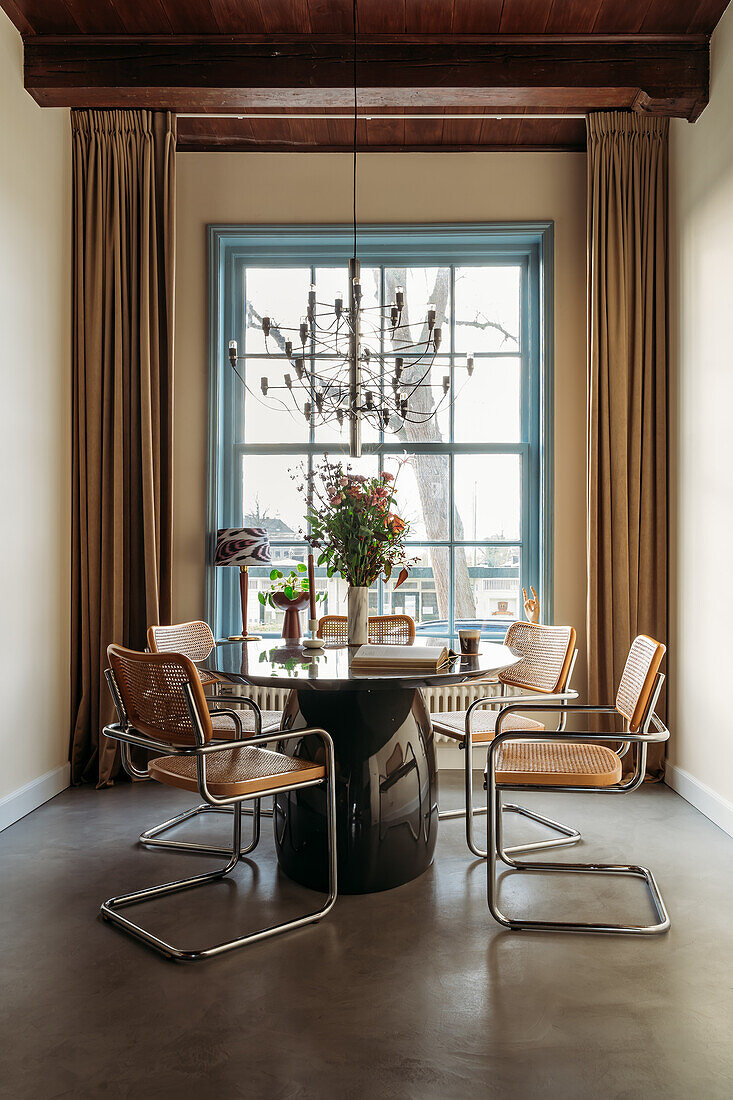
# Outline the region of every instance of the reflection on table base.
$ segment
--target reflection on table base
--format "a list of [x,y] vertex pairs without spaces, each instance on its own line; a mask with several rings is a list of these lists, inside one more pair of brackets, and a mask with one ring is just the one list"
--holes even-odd
[[[293,691],[283,714],[283,727],[290,730],[321,725],[334,738],[337,778],[338,888],[341,893],[368,893],[394,888],[422,874],[432,862],[438,827],[435,751],[430,717],[421,691],[414,689],[399,688],[373,691]],[[288,876],[303,885],[318,890],[327,889],[325,793],[318,787],[280,794],[276,801],[275,834],[279,863]],[[284,752],[311,760],[318,759],[324,750],[316,738],[306,737],[283,745]]]

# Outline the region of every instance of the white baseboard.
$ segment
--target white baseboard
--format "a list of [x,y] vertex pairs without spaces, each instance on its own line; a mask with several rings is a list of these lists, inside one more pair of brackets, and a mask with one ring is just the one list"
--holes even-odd
[[70,765],[66,763],[32,781],[16,791],[0,799],[0,832],[66,789],[70,783]]
[[665,783],[725,832],[733,838],[733,804],[717,793],[711,788],[694,777],[684,769],[667,761],[665,765]]

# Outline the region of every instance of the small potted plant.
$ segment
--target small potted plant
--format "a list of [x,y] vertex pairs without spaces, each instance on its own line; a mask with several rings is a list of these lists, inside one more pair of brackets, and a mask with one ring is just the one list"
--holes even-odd
[[[269,605],[278,610],[284,610],[285,614],[283,624],[282,637],[290,639],[301,638],[300,610],[309,603],[310,589],[306,564],[300,563],[286,575],[275,567],[270,573],[271,587],[269,591],[257,594],[262,606]],[[325,593],[316,593],[316,600],[324,598]]]

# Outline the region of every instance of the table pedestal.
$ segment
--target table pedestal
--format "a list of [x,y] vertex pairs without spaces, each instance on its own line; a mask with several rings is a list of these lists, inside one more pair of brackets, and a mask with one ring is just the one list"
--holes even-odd
[[[434,739],[429,714],[421,691],[397,687],[377,690],[293,690],[283,714],[283,728],[323,727],[331,734],[335,747],[339,893],[363,893],[381,891],[406,883],[424,872],[432,862],[438,827],[437,786]],[[285,873],[300,884],[321,891],[327,889],[326,823],[326,797],[323,789],[315,787],[277,795],[274,824],[278,859]],[[322,744],[313,736],[283,744],[283,751],[311,760],[323,757]]]

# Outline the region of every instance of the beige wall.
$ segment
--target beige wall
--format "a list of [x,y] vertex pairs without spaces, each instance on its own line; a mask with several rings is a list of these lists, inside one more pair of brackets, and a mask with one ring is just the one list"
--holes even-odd
[[40,110],[23,89],[21,38],[4,13],[0,11],[0,132],[4,149],[0,162],[0,360],[1,364],[0,439],[3,532],[0,547],[2,630],[0,634],[0,696],[2,700],[0,798],[65,765],[67,759],[69,692],[70,339],[70,148],[68,110]]
[[[555,563],[556,621],[576,623],[583,639],[585,607],[585,154],[523,153],[367,154],[359,160],[359,214],[361,222],[484,222],[552,219],[555,223]],[[207,345],[206,225],[210,223],[339,223],[351,219],[351,159],[344,154],[182,153],[177,157],[178,231],[176,326],[176,486],[174,560],[174,608],[177,619],[198,617],[203,613],[206,455]]]
[[670,763],[733,804],[733,716],[725,692],[730,685],[733,570],[733,430],[730,417],[733,404],[733,131],[730,112],[733,101],[733,10],[728,9],[713,37],[711,102],[695,125],[673,121],[671,137],[670,219],[671,238],[670,308],[670,342],[673,385],[671,451],[672,467],[670,688],[672,738],[669,753]]

